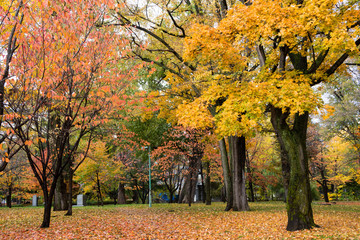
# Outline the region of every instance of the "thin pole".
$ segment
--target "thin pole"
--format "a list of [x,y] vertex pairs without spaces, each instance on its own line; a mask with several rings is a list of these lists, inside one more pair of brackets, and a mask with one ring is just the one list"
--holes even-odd
[[151,187],[151,157],[150,155],[151,151],[150,146],[149,144],[149,155],[148,153],[149,157],[149,207],[152,207],[152,202]]

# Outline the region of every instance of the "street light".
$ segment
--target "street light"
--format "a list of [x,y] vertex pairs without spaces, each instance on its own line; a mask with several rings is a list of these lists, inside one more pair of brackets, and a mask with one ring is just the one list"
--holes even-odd
[[151,150],[150,146],[151,145],[147,146],[144,148],[149,150],[148,154],[149,160],[149,207],[152,207],[152,202],[151,187],[151,155],[150,157]]

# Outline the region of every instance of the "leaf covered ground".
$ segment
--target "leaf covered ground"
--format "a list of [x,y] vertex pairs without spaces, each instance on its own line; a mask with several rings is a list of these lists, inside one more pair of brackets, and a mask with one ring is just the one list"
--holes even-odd
[[292,232],[286,232],[286,215],[285,204],[281,202],[250,203],[251,212],[223,212],[225,205],[221,203],[214,203],[210,207],[202,204],[195,204],[190,208],[184,204],[156,204],[150,209],[145,205],[108,206],[102,207],[83,207],[74,209],[74,215],[70,217],[63,216],[65,212],[53,212],[51,226],[47,229],[40,229],[43,207],[5,208],[0,208],[0,239],[360,239],[360,204],[339,204],[327,206],[314,204],[314,214],[315,220],[322,228]]

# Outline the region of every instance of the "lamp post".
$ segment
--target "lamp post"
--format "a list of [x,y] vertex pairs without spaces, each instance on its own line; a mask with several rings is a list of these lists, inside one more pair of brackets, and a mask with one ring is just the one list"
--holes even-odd
[[152,207],[152,201],[151,186],[151,155],[150,157],[151,150],[150,145],[148,146],[146,146],[145,149],[148,148],[149,152],[148,151],[149,163],[149,207]]

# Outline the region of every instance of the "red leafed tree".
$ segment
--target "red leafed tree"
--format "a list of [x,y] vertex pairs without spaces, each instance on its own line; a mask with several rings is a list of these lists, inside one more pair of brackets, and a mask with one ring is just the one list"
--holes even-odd
[[122,107],[124,101],[118,97],[124,90],[131,78],[132,70],[124,74],[119,67],[119,62],[124,53],[126,44],[121,35],[109,27],[105,28],[99,27],[103,21],[107,21],[107,12],[111,2],[106,0],[94,1],[44,1],[29,1],[24,8],[24,21],[22,31],[22,37],[19,41],[19,48],[10,70],[14,77],[8,80],[12,90],[12,95],[8,102],[8,109],[12,114],[6,121],[15,133],[22,144],[31,167],[43,191],[45,206],[43,220],[41,227],[49,227],[51,207],[57,180],[65,167],[72,163],[81,139],[88,138],[88,145],[92,137],[88,137],[95,128],[107,121],[107,117],[113,111]]
[[157,169],[155,171],[164,182],[170,194],[170,199],[172,199],[174,192],[180,188],[182,183],[182,178],[184,175],[185,179],[184,187],[181,192],[179,202],[187,201],[190,207],[194,195],[198,174],[201,167],[201,162],[204,152],[205,145],[203,141],[204,131],[177,126],[172,128],[166,137],[165,145],[159,147],[153,151],[152,156],[156,161],[155,165]]
[[121,179],[123,185],[125,181],[129,186],[129,188],[133,193],[132,197],[134,202],[138,202],[139,197],[141,201],[144,204],[149,193],[149,189],[148,185],[149,181],[149,173],[148,164],[146,164],[140,156],[137,156],[136,151],[126,150],[128,151],[122,151],[118,152],[116,158],[122,163],[124,167],[124,171],[126,172],[126,179]]
[[[119,179],[118,200],[120,204],[126,203],[125,194],[125,184],[127,189],[131,191],[133,203],[134,202],[138,203],[139,199],[144,204],[149,193],[149,177],[148,158],[147,154],[143,154],[148,151],[144,150],[144,146],[148,146],[150,144],[144,140],[134,132],[130,130],[124,125],[117,126],[116,137],[115,139],[111,141],[116,150],[116,153],[114,157],[114,161],[121,162],[123,167],[124,173],[118,177]],[[146,161],[143,160],[146,155]]]

